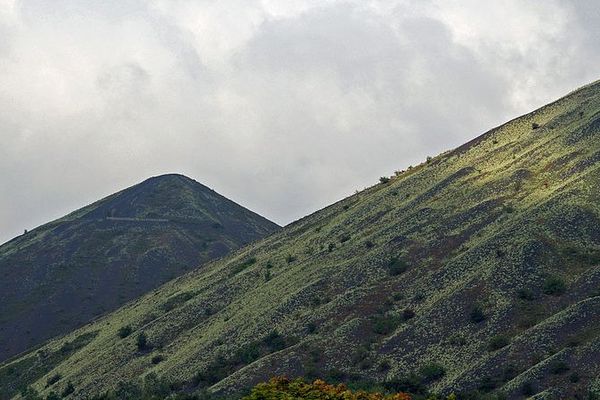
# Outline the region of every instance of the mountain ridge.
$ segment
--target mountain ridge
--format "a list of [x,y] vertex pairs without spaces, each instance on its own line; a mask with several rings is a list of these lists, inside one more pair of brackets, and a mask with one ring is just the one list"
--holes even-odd
[[[222,256],[229,251],[274,231],[277,225],[227,199],[203,185],[182,175],[169,174],[150,178],[136,185],[113,194],[30,231],[0,246],[0,271],[5,279],[0,284],[2,302],[5,308],[0,324],[0,359],[12,355],[53,335],[67,332],[63,326],[73,328],[153,288],[171,278],[210,259]],[[74,300],[85,304],[86,310],[69,305]]]
[[[335,381],[368,381],[394,390],[411,392],[418,400],[433,392],[445,396],[455,391],[461,398],[584,398],[600,388],[600,180],[600,83],[595,82],[535,111],[501,125],[471,141],[297,221],[267,237],[173,280],[97,321],[0,366],[0,390],[29,384],[46,394],[72,381],[75,399],[100,394],[126,383],[158,375],[176,391],[234,394],[274,375],[321,377]],[[25,375],[18,383],[9,380],[9,369]],[[129,326],[132,334],[121,338],[118,331]],[[47,380],[58,374],[61,380],[46,387]],[[140,349],[139,337],[148,339]]]

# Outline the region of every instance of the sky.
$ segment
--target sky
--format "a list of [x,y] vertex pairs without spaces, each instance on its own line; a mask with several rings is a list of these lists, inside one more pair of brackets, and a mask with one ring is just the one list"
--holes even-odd
[[148,177],[168,173],[182,173],[281,225],[286,224],[377,182],[378,178],[455,147],[514,117],[524,114],[600,77],[600,8],[595,0],[507,0],[503,1],[457,0],[111,0],[0,0],[0,243]]

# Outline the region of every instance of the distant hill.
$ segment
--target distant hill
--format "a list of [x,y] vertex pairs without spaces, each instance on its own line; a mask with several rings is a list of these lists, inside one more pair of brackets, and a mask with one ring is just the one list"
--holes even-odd
[[55,336],[68,332],[209,260],[223,256],[232,250],[263,237],[276,230],[277,225],[240,206],[193,180],[181,175],[166,175],[152,178],[81,209],[65,217],[37,228],[0,246],[0,361]]
[[169,390],[192,393],[206,389],[220,394],[236,393],[274,375],[321,377],[328,381],[361,382],[412,393],[415,399],[425,398],[426,393],[457,394],[459,399],[494,398],[585,399],[600,391],[600,83],[592,84],[525,116],[509,122],[452,151],[440,155],[294,223],[272,235],[172,281],[101,319],[0,366],[0,391],[13,394],[15,388],[29,384],[44,394],[74,385],[70,398],[83,398],[145,379],[163,379]]

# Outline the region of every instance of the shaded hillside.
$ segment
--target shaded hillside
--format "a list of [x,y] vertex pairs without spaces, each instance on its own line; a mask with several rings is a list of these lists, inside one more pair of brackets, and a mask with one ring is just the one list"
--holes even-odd
[[273,232],[278,226],[245,209],[195,181],[180,175],[165,175],[147,180],[16,238],[0,247],[0,301],[2,305],[0,316],[0,361],[59,334],[63,334],[90,321],[94,317],[109,311],[208,260],[223,256],[230,251]]
[[[275,375],[322,377],[328,380],[385,382],[388,388],[417,394],[474,391],[519,399],[537,394],[536,399],[583,398],[600,386],[600,82],[581,89],[556,102],[495,129],[458,148],[311,215],[254,244],[173,281],[89,325],[0,367],[0,386],[5,392],[31,382],[40,392],[60,391],[71,381],[75,391],[69,398],[83,398],[115,387],[121,381],[134,381],[151,373],[173,384],[171,389],[192,392],[206,388],[219,393],[232,393]],[[124,327],[132,329],[128,336],[118,334]]]

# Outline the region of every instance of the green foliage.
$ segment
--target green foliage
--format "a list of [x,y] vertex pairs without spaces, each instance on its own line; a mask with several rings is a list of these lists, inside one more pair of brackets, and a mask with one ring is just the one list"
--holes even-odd
[[[524,379],[532,379],[540,393],[555,385],[559,391],[585,390],[600,367],[587,353],[599,337],[592,317],[598,301],[594,298],[596,270],[578,260],[578,254],[592,254],[599,249],[598,236],[600,177],[597,167],[600,142],[591,136],[578,142],[570,140],[571,134],[589,126],[592,120],[572,120],[581,109],[589,116],[600,114],[600,84],[524,118],[512,121],[486,135],[396,177],[386,185],[375,185],[340,203],[299,220],[266,239],[193,271],[83,329],[99,329],[102,337],[81,350],[67,353],[64,359],[38,375],[20,382],[41,388],[49,375],[60,370],[64,382],[80,376],[76,391],[91,393],[109,389],[108,377],[142,375],[154,371],[185,393],[212,387],[230,393],[272,370],[340,379],[351,383],[363,379],[391,380],[388,384],[412,388],[418,400],[427,399],[429,389],[446,394],[454,390],[459,400],[500,398],[504,389],[510,397],[518,397]],[[135,340],[120,341],[114,331],[126,324],[144,332],[169,355],[168,362],[151,365],[151,354],[123,350],[127,342],[134,347]],[[576,386],[568,382],[569,371],[560,377],[540,369],[550,357],[564,354],[574,371],[585,370]],[[573,296],[553,297],[542,294],[545,274],[558,274],[573,285]],[[513,351],[487,352],[490,337],[502,333],[519,335]],[[439,363],[446,368],[446,377],[427,384],[418,368],[425,362]],[[178,305],[177,312],[160,313],[160,307],[173,296],[186,292],[197,293],[194,299]],[[390,278],[388,264],[394,255],[410,268],[401,276]],[[285,340],[285,349],[269,357],[279,340],[261,341],[274,326]],[[36,366],[18,364],[17,374],[8,375],[8,368],[0,368],[1,389],[21,372]],[[254,256],[259,262],[241,273],[231,276],[232,269]],[[49,354],[74,337],[69,335],[40,348]],[[532,119],[547,127],[542,135],[531,135],[530,126]],[[273,280],[264,284],[267,260],[273,260]],[[403,310],[413,309],[420,315],[406,323]],[[573,336],[580,340],[578,349],[564,349]],[[286,255],[298,255],[294,264],[286,265]],[[322,354],[317,362],[311,359],[314,348]],[[360,346],[366,349],[359,360],[354,353]],[[352,238],[340,246],[341,234]],[[577,248],[577,252],[561,250],[567,246]],[[209,307],[213,313],[208,319],[204,311]],[[519,296],[518,288],[532,291]],[[378,244],[369,250],[366,240]],[[198,386],[191,385],[196,372]],[[474,391],[459,394],[466,387]],[[527,318],[530,325],[520,323]]]
[[470,321],[477,324],[482,322],[486,320],[486,316],[481,306],[476,304],[472,308],[470,312]]
[[146,351],[152,348],[148,340],[146,333],[142,331],[138,335],[136,339],[136,345],[138,350],[141,351]]
[[430,363],[420,368],[419,372],[423,383],[428,383],[433,382],[442,378],[446,373],[445,369],[442,365],[435,363]]
[[535,296],[532,290],[524,288],[525,289],[520,289],[517,293],[519,299],[523,300],[530,301],[534,300]]
[[194,297],[195,293],[189,291],[187,292],[179,293],[168,298],[167,301],[162,304],[161,307],[164,311],[169,311],[183,304],[189,300]]
[[251,257],[249,258],[243,262],[235,266],[232,270],[232,275],[235,275],[241,272],[247,268],[255,264],[256,264],[257,260],[256,257]]
[[390,182],[390,178],[388,177],[383,176],[379,178],[379,182],[382,184],[385,184]]
[[556,375],[565,373],[569,371],[570,369],[567,363],[563,361],[559,361],[552,363],[550,366],[550,371],[551,373]]
[[46,387],[49,387],[53,385],[59,381],[62,377],[60,374],[55,374],[53,375],[47,379]]
[[159,355],[154,355],[151,360],[152,364],[158,364],[164,360],[164,357],[162,355],[158,354]]
[[387,395],[379,393],[370,393],[363,391],[354,392],[350,390],[344,385],[331,385],[321,380],[317,380],[312,383],[307,383],[301,379],[292,380],[282,377],[272,378],[269,382],[259,384],[253,388],[250,394],[241,400],[290,400],[294,399],[301,400],[410,400],[411,398],[407,393],[399,393]]
[[555,296],[559,296],[563,294],[566,289],[566,285],[563,279],[555,276],[551,276],[545,280],[543,287],[543,293],[547,295]]
[[391,258],[388,264],[388,270],[390,275],[392,276],[396,276],[401,274],[405,272],[408,268],[408,263],[403,259],[398,257],[394,257],[392,258]]
[[75,388],[71,382],[68,382],[64,389],[63,390],[61,395],[63,399],[64,398],[75,392]]
[[46,400],[61,400],[61,396],[59,396],[59,394],[54,391],[52,391],[46,396]]
[[404,309],[402,313],[402,319],[405,321],[407,321],[415,317],[416,314],[415,313],[412,309],[406,308],[408,309]]
[[117,335],[121,338],[125,338],[129,336],[132,332],[133,331],[131,326],[129,325],[127,325],[120,328],[119,329]]
[[488,348],[490,351],[495,351],[507,346],[510,342],[510,340],[507,336],[503,335],[496,335],[491,339],[489,343]]
[[399,318],[392,315],[378,315],[373,317],[373,321],[372,328],[373,332],[379,335],[388,335],[392,333],[398,326],[400,321]]

